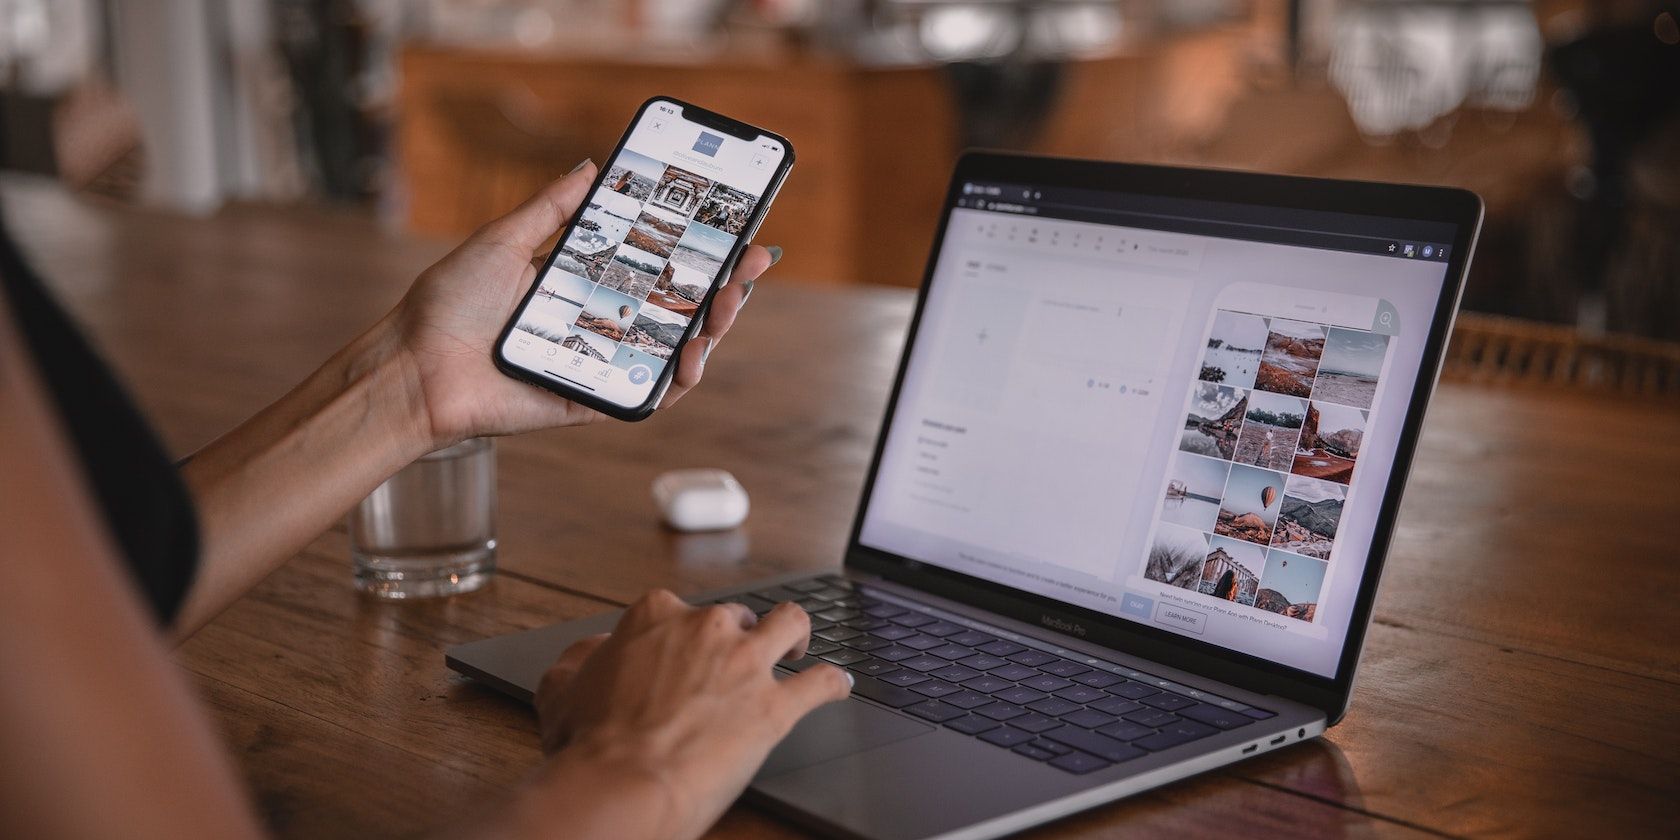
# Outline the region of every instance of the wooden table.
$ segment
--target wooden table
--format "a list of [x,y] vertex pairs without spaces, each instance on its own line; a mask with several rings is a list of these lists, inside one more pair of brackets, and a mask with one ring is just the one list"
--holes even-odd
[[[444,645],[609,610],[656,584],[691,593],[777,570],[833,567],[840,555],[912,299],[904,290],[829,290],[778,284],[772,274],[712,362],[705,387],[648,423],[547,432],[501,442],[501,575],[483,592],[442,602],[394,605],[360,598],[351,590],[345,535],[330,531],[186,645],[179,654],[241,764],[265,818],[284,836],[406,835],[462,818],[520,780],[539,759],[530,711],[443,668]],[[1552,391],[1488,390],[1443,384],[1424,433],[1350,715],[1324,738],[1090,812],[1034,833],[1045,838],[1138,835],[1673,835],[1680,784],[1680,566],[1669,530],[1680,516],[1680,414],[1667,407]],[[94,205],[33,182],[7,181],[0,193],[17,234],[124,373],[172,446],[185,453],[274,398],[385,309],[443,246],[388,235],[350,214],[234,208],[200,221]],[[682,537],[661,531],[648,496],[648,479],[668,466],[725,466],[755,494],[752,520],[734,534]],[[719,836],[793,836],[796,830],[739,807],[714,832]]]

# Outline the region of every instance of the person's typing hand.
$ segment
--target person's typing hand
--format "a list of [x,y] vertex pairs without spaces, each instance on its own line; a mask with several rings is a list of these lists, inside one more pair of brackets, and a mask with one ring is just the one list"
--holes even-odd
[[584,640],[567,650],[541,681],[536,700],[544,749],[567,757],[575,752],[604,774],[622,774],[624,785],[647,784],[659,806],[635,835],[674,839],[699,836],[736,799],[775,744],[806,714],[820,705],[847,697],[852,681],[843,670],[824,663],[778,681],[771,670],[776,660],[802,657],[809,638],[809,618],[797,605],[783,603],[760,619],[738,603],[692,608],[667,591],[657,590],[630,607],[612,634]]

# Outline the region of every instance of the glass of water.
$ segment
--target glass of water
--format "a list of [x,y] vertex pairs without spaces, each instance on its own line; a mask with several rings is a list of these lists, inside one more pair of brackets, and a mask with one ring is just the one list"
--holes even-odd
[[495,566],[496,471],[494,442],[486,438],[473,438],[422,457],[380,485],[350,513],[349,527],[355,584],[360,590],[379,597],[397,599],[439,597],[474,591],[489,581]]

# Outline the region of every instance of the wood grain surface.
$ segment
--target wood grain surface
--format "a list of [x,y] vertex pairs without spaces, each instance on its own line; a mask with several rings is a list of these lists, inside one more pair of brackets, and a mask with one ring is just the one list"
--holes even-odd
[[[444,669],[444,645],[609,610],[654,585],[691,593],[780,570],[825,568],[838,564],[912,303],[910,292],[779,284],[773,271],[711,361],[704,387],[650,421],[534,434],[500,442],[500,575],[483,592],[440,602],[387,605],[352,591],[343,530],[326,533],[179,652],[271,825],[284,837],[408,835],[469,818],[526,775],[540,758],[529,711]],[[1561,391],[1446,384],[1440,387],[1423,434],[1349,717],[1323,738],[1039,829],[1033,836],[1673,836],[1680,779],[1679,569],[1671,530],[1680,518],[1680,414],[1670,405]],[[0,202],[16,235],[129,382],[171,446],[184,454],[275,398],[387,308],[445,246],[386,233],[351,213],[235,207],[201,220],[99,205],[31,180],[0,180]],[[647,485],[664,468],[702,465],[729,468],[753,494],[754,512],[744,528],[722,535],[678,536],[659,528]],[[748,808],[735,808],[713,832],[718,837],[785,837],[799,833]]]

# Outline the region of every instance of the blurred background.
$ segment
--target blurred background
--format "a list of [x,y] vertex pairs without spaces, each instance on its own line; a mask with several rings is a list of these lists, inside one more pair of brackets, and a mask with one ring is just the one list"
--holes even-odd
[[1465,308],[1567,327],[1577,334],[1680,340],[1680,3],[1649,0],[991,0],[684,0],[0,0],[0,168],[50,177],[101,200],[211,215],[240,204],[284,205],[302,213],[363,213],[394,229],[441,240],[460,237],[587,156],[603,157],[643,98],[668,93],[777,130],[795,142],[801,161],[758,239],[788,246],[784,282],[907,285],[918,283],[949,168],[962,147],[981,146],[1113,159],[1462,186],[1487,200],[1487,223]]

